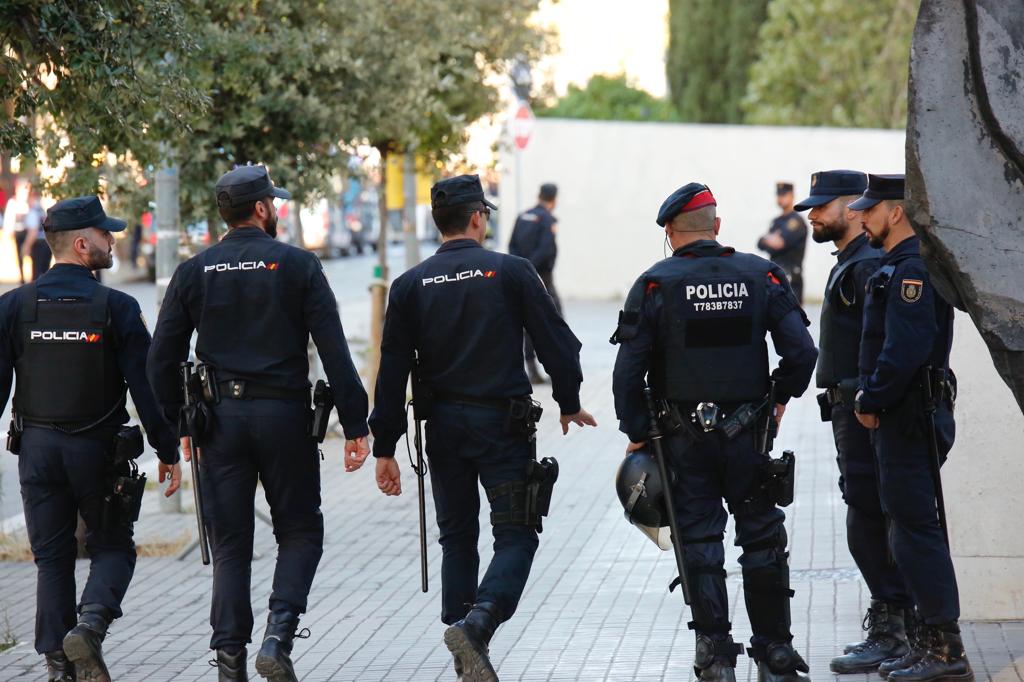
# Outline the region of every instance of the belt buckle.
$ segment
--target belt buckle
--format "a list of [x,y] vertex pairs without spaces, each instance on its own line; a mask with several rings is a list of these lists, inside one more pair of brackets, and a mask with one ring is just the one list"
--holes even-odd
[[703,429],[706,433],[714,430],[718,424],[722,416],[719,406],[712,402],[699,402],[694,412],[691,413],[691,421]]
[[244,396],[245,390],[245,382],[238,380],[232,380],[230,383],[230,388],[231,394],[234,399],[240,399]]

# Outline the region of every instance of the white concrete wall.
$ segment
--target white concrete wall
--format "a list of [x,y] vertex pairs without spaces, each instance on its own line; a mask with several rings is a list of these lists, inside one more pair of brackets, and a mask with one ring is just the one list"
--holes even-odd
[[960,590],[963,619],[1024,619],[1024,535],[1021,531],[1021,521],[1024,517],[1024,419],[1010,391],[995,370],[984,342],[968,316],[958,312],[951,363],[959,381],[960,392],[955,411],[957,430],[955,445],[942,471],[954,561]]
[[[516,214],[516,177],[521,179],[522,211],[533,205],[541,182],[558,183],[559,257],[555,274],[556,286],[563,297],[589,299],[623,299],[634,279],[664,254],[662,232],[654,221],[661,203],[672,191],[692,180],[708,183],[716,197],[722,222],[721,241],[738,249],[756,252],[756,241],[779,211],[775,204],[775,181],[794,181],[798,201],[808,193],[811,172],[844,167],[882,173],[904,172],[904,135],[903,131],[749,126],[642,123],[538,119],[528,148],[517,156],[509,149],[502,153],[500,228],[503,243],[507,243]],[[830,244],[820,245],[809,239],[805,264],[805,290],[809,299],[820,298],[832,262]]]

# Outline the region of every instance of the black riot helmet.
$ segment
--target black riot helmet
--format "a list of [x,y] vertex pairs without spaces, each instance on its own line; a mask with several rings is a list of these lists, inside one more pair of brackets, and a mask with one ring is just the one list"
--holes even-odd
[[671,548],[668,530],[668,519],[664,501],[665,490],[656,459],[646,446],[632,452],[623,459],[616,476],[616,492],[625,512],[626,519],[640,530],[663,549]]

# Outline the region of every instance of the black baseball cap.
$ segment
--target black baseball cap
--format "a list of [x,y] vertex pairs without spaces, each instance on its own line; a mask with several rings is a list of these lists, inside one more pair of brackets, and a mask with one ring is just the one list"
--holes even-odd
[[83,229],[91,227],[110,232],[123,231],[127,225],[125,221],[107,216],[97,196],[84,196],[59,201],[48,210],[43,225],[44,231],[53,232]]
[[864,172],[849,170],[818,171],[811,175],[811,181],[810,196],[794,206],[795,211],[804,211],[814,207],[826,204],[840,196],[862,195],[867,186],[867,176]]
[[497,210],[497,206],[486,200],[478,174],[462,175],[444,179],[434,184],[431,189],[431,208],[440,208],[468,203],[481,202],[490,209]]
[[865,210],[874,206],[884,200],[904,200],[905,175],[901,174],[873,175],[869,173],[867,187],[860,198],[851,203],[848,208],[852,210]]
[[242,166],[225,173],[217,182],[215,190],[218,206],[231,207],[238,206],[270,196],[282,199],[291,199],[292,195],[286,190],[274,185],[265,166],[257,165],[255,166]]

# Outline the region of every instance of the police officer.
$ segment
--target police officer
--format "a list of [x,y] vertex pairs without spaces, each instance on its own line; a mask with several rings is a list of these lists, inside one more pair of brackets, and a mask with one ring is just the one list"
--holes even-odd
[[783,269],[799,302],[803,302],[803,287],[802,268],[807,238],[807,226],[802,217],[794,208],[794,187],[792,183],[778,182],[776,186],[777,205],[783,213],[774,219],[767,234],[760,238],[757,245],[759,249],[768,253],[771,260]]
[[277,214],[273,200],[291,198],[286,190],[274,186],[264,166],[244,166],[224,174],[215,185],[218,210],[230,229],[220,242],[178,266],[167,289],[147,365],[154,391],[168,421],[177,422],[183,399],[178,365],[188,358],[190,336],[197,329],[196,356],[211,370],[207,390],[219,394],[219,401],[207,395],[210,423],[201,440],[201,476],[214,565],[211,624],[221,679],[246,679],[246,648],[253,626],[250,593],[255,487],[260,480],[271,509],[278,554],[265,635],[256,660],[257,673],[274,681],[296,680],[290,655],[300,616],[306,610],[308,594],[322,553],[324,529],[320,506],[319,457],[311,431],[307,344],[311,335],[327,373],[347,440],[344,447],[346,470],[356,470],[368,454],[367,398],[351,358],[340,321],[337,304],[318,259],[312,253],[275,241]]
[[[581,345],[559,314],[529,260],[482,249],[488,217],[494,205],[486,201],[477,175],[462,175],[437,182],[431,190],[432,215],[444,241],[436,254],[394,280],[387,311],[372,418],[378,487],[387,495],[401,494],[400,472],[394,458],[396,443],[406,430],[406,384],[418,357],[416,392],[432,393],[433,407],[426,425],[426,449],[442,549],[442,622],[450,626],[443,638],[464,681],[498,680],[488,657],[488,645],[498,625],[511,618],[522,595],[538,543],[537,526],[524,516],[527,471],[535,457],[528,434],[510,408],[529,403],[531,385],[523,369],[523,329],[533,337],[540,360],[552,376],[552,395],[560,407],[563,434],[571,423],[597,425],[579,404]],[[494,557],[478,585],[479,481],[487,491],[494,539]]]
[[866,189],[867,175],[855,170],[822,171],[811,175],[810,196],[795,206],[796,211],[808,210],[814,242],[833,242],[838,261],[830,273],[823,300],[816,385],[825,391],[818,396],[823,421],[831,421],[840,473],[839,486],[847,506],[847,545],[871,593],[871,605],[863,621],[868,636],[864,641],[847,646],[844,654],[831,660],[831,671],[842,674],[874,671],[882,661],[901,656],[908,651],[904,612],[914,610],[902,576],[889,558],[886,521],[880,504],[870,432],[860,425],[853,412],[853,401],[859,379],[857,365],[867,279],[878,269],[883,252],[871,246],[861,227],[859,213],[847,207]]
[[[557,256],[556,236],[557,232],[557,219],[552,215],[557,199],[557,186],[552,183],[544,183],[540,188],[537,205],[517,217],[509,244],[509,253],[529,260],[536,270],[553,300],[560,315],[562,311],[561,303],[553,282],[553,272]],[[527,372],[531,382],[535,384],[545,383],[545,377],[536,366],[536,355],[531,337],[526,335],[525,352]]]
[[[701,680],[735,680],[736,655],[743,649],[732,640],[725,580],[723,534],[728,516],[720,503],[725,498],[736,521],[736,544],[744,549],[741,557],[746,605],[753,631],[751,654],[758,663],[759,680],[806,680],[807,665],[791,645],[789,574],[783,513],[763,491],[760,472],[766,458],[756,444],[757,428],[745,428],[730,439],[719,426],[746,404],[772,411],[779,421],[789,400],[804,393],[814,367],[816,351],[806,328],[808,323],[781,269],[757,256],[741,253],[716,241],[720,226],[714,195],[703,183],[689,183],[669,196],[661,206],[656,220],[674,249],[672,256],[654,265],[637,280],[629,294],[612,342],[620,344],[613,375],[613,389],[620,428],[631,440],[627,453],[640,448],[648,438],[648,418],[643,391],[649,381],[653,394],[681,418],[683,428],[663,440],[670,467],[676,473],[671,487],[691,590],[693,623],[697,638],[696,671]],[[781,361],[770,376],[765,336],[770,332]],[[708,417],[697,426],[690,421],[698,410]],[[770,379],[775,382],[774,405],[769,405]]]
[[[891,551],[916,606],[920,627],[915,649],[902,658],[881,664],[880,671],[893,682],[920,682],[943,679],[973,679],[958,628],[959,602],[955,573],[937,509],[938,465],[952,447],[955,430],[952,407],[955,380],[948,368],[953,326],[953,309],[934,289],[920,253],[919,242],[904,211],[904,175],[870,175],[865,193],[849,207],[861,212],[861,220],[873,246],[886,250],[879,270],[869,279],[859,363],[860,381],[854,408],[861,425],[872,430],[882,507],[890,521]],[[934,417],[928,418],[929,407],[934,408]],[[928,443],[934,437],[936,453]]]
[[[59,201],[50,209],[42,226],[57,263],[37,281],[0,296],[0,323],[4,326],[0,349],[0,390],[6,405],[13,374],[17,375],[9,446],[19,457],[19,475],[29,539],[38,570],[35,648],[45,656],[51,680],[110,680],[102,654],[102,643],[111,622],[122,615],[121,604],[137,563],[131,519],[112,513],[114,479],[127,473],[128,465],[114,463],[118,437],[131,434],[125,396],[129,390],[150,442],[158,454],[160,479],[170,476],[169,496],[178,488],[180,480],[176,437],[162,419],[144,372],[150,340],[138,303],[127,294],[99,285],[91,271],[112,267],[113,232],[125,230],[126,222],[107,216],[95,195]],[[75,615],[75,532],[79,513],[85,522],[90,572]],[[141,455],[141,437],[129,456]]]

